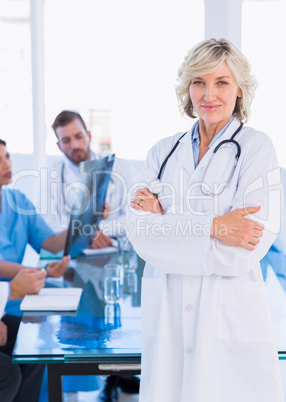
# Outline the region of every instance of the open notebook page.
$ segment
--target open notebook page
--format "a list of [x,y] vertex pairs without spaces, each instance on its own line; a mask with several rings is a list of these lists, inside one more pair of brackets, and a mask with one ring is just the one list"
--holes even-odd
[[26,295],[22,301],[19,308],[23,311],[73,311],[77,310],[80,300],[82,292],[82,288],[44,288],[36,295]]

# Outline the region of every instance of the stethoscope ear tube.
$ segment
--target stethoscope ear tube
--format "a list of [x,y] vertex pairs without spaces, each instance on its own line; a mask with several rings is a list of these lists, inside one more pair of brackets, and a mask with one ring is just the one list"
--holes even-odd
[[241,149],[239,144],[236,140],[232,139],[228,139],[221,141],[216,147],[213,152],[214,155],[217,152],[221,146],[228,143],[232,143],[236,146],[237,150],[236,156],[237,160],[239,158],[241,153]]
[[232,139],[232,141],[237,147],[236,162],[237,162],[240,156],[241,152],[241,148],[238,142],[237,141]]
[[[166,165],[169,159],[172,155],[178,146],[180,142],[180,141],[187,133],[186,131],[177,141],[169,153],[164,160],[160,168],[157,178],[150,183],[150,189],[153,193],[157,194],[161,191],[162,187],[161,181],[160,181],[162,177],[164,168]],[[227,139],[220,142],[215,148],[213,152],[213,154],[215,154],[221,146],[227,143],[232,143],[236,146],[237,150],[237,152],[235,158],[236,158],[234,167],[234,169],[237,164],[239,158],[241,154],[241,148],[238,142],[234,139],[237,134],[239,133],[243,126],[243,123],[241,123],[237,130],[233,134],[230,139]]]
[[160,168],[157,178],[158,181],[160,181],[162,176],[163,170],[169,159],[174,152],[178,146],[180,142],[180,141],[187,133],[186,131],[177,141],[169,153],[164,160]]
[[235,144],[237,148],[237,152],[236,156],[237,160],[239,158],[241,153],[241,149],[239,143],[235,140],[234,139],[236,135],[240,132],[243,126],[243,123],[241,123],[237,130],[234,133],[231,137],[230,139],[227,139],[220,142],[215,148],[213,152],[214,153],[216,153],[219,148],[223,145],[227,143],[231,143]]

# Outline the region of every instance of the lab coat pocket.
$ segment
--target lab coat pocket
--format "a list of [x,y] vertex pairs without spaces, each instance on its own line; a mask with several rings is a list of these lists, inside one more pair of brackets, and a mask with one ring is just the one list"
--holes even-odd
[[161,303],[161,299],[162,289],[161,291],[162,282],[161,278],[146,278],[142,277],[142,299],[141,312],[142,328],[142,332],[143,336],[154,336],[157,332],[159,324],[160,317]]
[[264,283],[248,282],[235,281],[227,279],[222,279],[220,283],[218,306],[218,315],[217,338],[223,340],[229,340],[247,342],[268,342],[273,340],[270,316],[268,310],[266,293]]

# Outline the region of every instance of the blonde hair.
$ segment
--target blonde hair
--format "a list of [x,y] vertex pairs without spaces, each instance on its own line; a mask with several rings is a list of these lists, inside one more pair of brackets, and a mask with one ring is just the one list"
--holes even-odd
[[234,74],[238,85],[242,93],[242,97],[237,97],[236,104],[233,113],[239,121],[247,121],[250,114],[250,106],[253,99],[255,90],[257,86],[257,82],[251,73],[251,69],[247,59],[236,46],[226,39],[210,39],[201,42],[189,51],[186,56],[178,71],[178,84],[176,88],[177,95],[182,112],[193,118],[197,117],[189,94],[189,88],[191,81],[194,77],[198,77],[215,72],[220,66],[225,61]]

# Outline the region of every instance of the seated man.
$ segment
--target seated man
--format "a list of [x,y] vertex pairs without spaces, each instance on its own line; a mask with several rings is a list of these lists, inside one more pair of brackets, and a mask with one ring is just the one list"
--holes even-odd
[[[91,137],[91,133],[87,128],[80,114],[67,110],[60,113],[56,118],[52,126],[57,138],[57,144],[64,157],[48,167],[45,177],[47,181],[42,184],[38,202],[38,207],[44,219],[56,233],[68,227],[71,212],[76,194],[78,181],[79,167],[80,163],[101,158],[101,155],[93,152],[90,147]],[[110,236],[125,235],[125,210],[128,190],[134,182],[134,176],[132,167],[129,161],[121,159],[116,156],[107,192],[105,208],[103,212],[104,218],[100,226],[101,230],[94,234],[94,238],[89,247],[96,248],[100,248],[111,245]]]
[[[12,178],[12,165],[9,153],[7,151],[5,141],[0,140],[0,225],[1,229],[0,234],[0,278],[6,278],[10,279],[14,278],[16,274],[24,268],[21,264],[28,243],[38,252],[43,248],[54,253],[59,251],[64,248],[66,237],[66,231],[56,234],[50,229],[41,216],[37,214],[33,204],[28,200],[24,194],[17,190],[3,189],[2,187],[8,184]],[[67,269],[69,261],[69,257],[64,257],[61,261],[49,263],[46,267],[47,276],[61,277]]]
[[44,286],[46,273],[37,269],[23,269],[17,274],[11,282],[0,282],[0,401],[11,402],[36,402],[38,401],[44,369],[45,365],[30,364],[18,365],[12,363],[12,355],[17,333],[21,318],[14,316],[4,315],[5,305],[8,300],[21,299],[28,293],[38,293],[40,289]]

